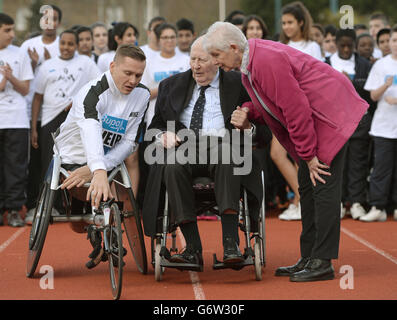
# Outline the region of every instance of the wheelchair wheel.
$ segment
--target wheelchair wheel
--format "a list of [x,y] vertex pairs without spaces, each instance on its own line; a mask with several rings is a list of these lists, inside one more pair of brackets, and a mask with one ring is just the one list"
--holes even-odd
[[131,189],[129,189],[128,192],[131,203],[133,207],[133,212],[128,211],[124,217],[123,222],[129,244],[131,250],[136,264],[138,269],[141,273],[146,274],[148,270],[147,262],[147,258],[141,219],[137,208],[136,201],[134,197]]
[[51,216],[51,213],[54,200],[55,191],[51,190],[49,184],[45,182],[40,192],[39,199],[37,206],[30,233],[29,242],[29,247],[27,259],[26,273],[27,277],[31,278],[34,274],[41,255],[45,240]]
[[123,262],[123,257],[124,251],[122,242],[121,215],[118,207],[115,203],[110,208],[111,212],[109,226],[109,228],[106,235],[108,244],[108,257],[110,276],[111,285],[113,298],[116,300],[120,298],[122,286]]
[[161,258],[160,254],[161,248],[161,244],[159,239],[156,239],[155,251],[154,255],[155,253],[155,280],[157,281],[161,281],[162,279],[162,275],[164,271],[164,269],[165,268],[161,267]]
[[257,236],[255,239],[254,246],[254,266],[256,279],[257,281],[261,281],[262,279],[262,270],[261,251],[261,238],[260,240]]

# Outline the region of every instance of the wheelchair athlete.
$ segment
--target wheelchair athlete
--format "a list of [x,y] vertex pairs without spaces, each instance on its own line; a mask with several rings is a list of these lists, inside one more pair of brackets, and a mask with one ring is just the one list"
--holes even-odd
[[[93,207],[98,208],[102,199],[106,201],[113,197],[107,177],[107,172],[119,165],[131,154],[137,150],[137,140],[149,101],[150,93],[148,89],[140,83],[146,64],[146,57],[140,48],[132,45],[122,45],[117,49],[114,60],[110,65],[110,70],[104,73],[98,78],[86,84],[73,99],[72,107],[65,121],[60,128],[60,132],[55,139],[56,146],[53,151],[60,153],[63,168],[78,168],[70,172],[70,176],[64,180],[61,188],[69,190],[74,187],[82,187],[85,183],[90,182],[86,197]],[[95,266],[101,261],[103,251],[100,231],[93,232],[89,229],[88,237],[94,249],[89,257],[93,259],[86,264],[89,269]]]
[[[157,163],[151,166],[143,206],[143,217],[144,229],[147,236],[155,237],[157,232],[157,218],[160,214],[161,192],[163,183],[168,191],[170,207],[175,224],[179,226],[186,242],[186,249],[181,253],[172,255],[169,261],[174,263],[198,265],[203,270],[202,247],[194,207],[194,193],[192,185],[192,177],[205,175],[213,178],[215,183],[215,196],[221,218],[224,253],[223,262],[231,264],[241,263],[245,260],[239,248],[238,223],[238,216],[241,184],[253,194],[258,213],[262,197],[260,174],[260,168],[254,156],[251,173],[244,176],[234,174],[235,165],[232,161],[227,164],[220,160],[216,163],[208,161],[212,154],[222,155],[222,150],[232,149],[219,136],[218,143],[204,150],[198,148],[201,142],[211,140],[214,134],[229,132],[237,125],[243,129],[251,130],[248,134],[258,135],[258,131],[247,119],[247,110],[239,107],[250,98],[241,84],[241,75],[237,72],[225,72],[213,64],[211,58],[202,47],[202,38],[198,38],[192,45],[190,57],[191,69],[164,80],[160,83],[154,118],[149,127],[148,133],[153,129],[160,130],[157,139],[161,144],[155,151],[165,150],[166,159],[176,159],[172,165],[169,160],[164,164]],[[185,148],[192,140],[196,143],[194,148],[197,158],[201,156],[204,164],[180,163],[173,153],[183,146]],[[178,133],[180,129],[189,129],[197,138],[183,142]],[[167,122],[173,122],[175,133],[167,127]],[[271,133],[267,131],[268,141]]]

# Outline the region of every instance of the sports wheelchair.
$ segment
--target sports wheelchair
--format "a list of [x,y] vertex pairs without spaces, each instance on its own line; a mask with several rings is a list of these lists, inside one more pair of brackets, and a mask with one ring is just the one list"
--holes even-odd
[[[255,277],[258,281],[262,280],[262,267],[266,265],[265,226],[265,199],[264,174],[262,171],[262,184],[263,198],[260,209],[257,224],[252,233],[251,222],[252,220],[249,213],[247,191],[243,188],[240,203],[240,207],[239,218],[240,216],[239,228],[245,235],[244,262],[233,264],[227,264],[217,260],[216,254],[213,255],[213,269],[216,270],[230,268],[234,270],[240,270],[247,266],[253,265],[255,270]],[[183,264],[169,261],[172,252],[178,252],[176,245],[176,227],[172,222],[172,214],[169,207],[168,194],[165,190],[165,197],[163,215],[158,217],[158,226],[156,236],[151,239],[152,266],[154,267],[156,281],[161,281],[166,268],[175,268],[179,270],[202,271],[199,265],[183,263]],[[210,178],[204,177],[193,178],[193,188],[195,193],[196,203],[196,214],[200,216],[203,212],[210,211],[218,215],[214,193],[214,183]],[[169,233],[171,233],[172,241],[170,248],[167,248],[167,238]]]
[[[121,292],[125,250],[123,246],[122,233],[126,233],[130,248],[137,267],[141,273],[147,274],[147,259],[140,214],[132,191],[130,178],[124,162],[107,174],[115,198],[101,203],[98,209],[93,209],[85,199],[86,194],[90,184],[86,183],[82,188],[75,187],[70,190],[61,190],[60,186],[63,180],[69,176],[68,172],[62,165],[60,155],[54,154],[53,159],[49,167],[40,192],[29,239],[29,245],[27,259],[26,274],[29,278],[33,277],[41,255],[49,224],[55,222],[69,222],[74,232],[83,233],[90,229],[101,233],[103,241],[103,248],[104,254],[98,257],[103,261],[108,260],[112,295],[115,300],[119,299]],[[57,192],[61,194],[64,209],[66,214],[58,216],[51,216]],[[79,209],[77,215],[74,211],[76,204]]]

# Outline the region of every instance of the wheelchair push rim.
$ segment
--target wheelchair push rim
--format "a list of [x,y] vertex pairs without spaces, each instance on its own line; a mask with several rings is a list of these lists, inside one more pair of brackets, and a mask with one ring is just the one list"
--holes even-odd
[[53,203],[54,195],[54,191],[50,190],[49,184],[45,183],[42,188],[40,192],[39,200],[38,204],[36,208],[35,215],[33,220],[29,238],[29,247],[27,256],[26,275],[28,278],[33,277],[38,263],[40,259],[46,236],[50,220]]
[[120,212],[118,207],[115,203],[110,207],[111,212],[109,226],[105,229],[104,234],[105,241],[107,242],[107,249],[109,268],[110,280],[113,298],[116,300],[120,298],[121,294],[122,286],[123,264],[123,251],[121,221]]

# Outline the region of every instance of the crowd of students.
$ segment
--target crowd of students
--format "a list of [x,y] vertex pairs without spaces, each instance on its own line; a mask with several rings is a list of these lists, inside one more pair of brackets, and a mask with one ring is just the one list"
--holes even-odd
[[[39,34],[31,34],[19,48],[12,44],[15,36],[13,18],[6,14],[0,13],[0,225],[2,225],[4,213],[8,212],[8,225],[17,227],[32,223],[39,188],[52,157],[53,143],[51,135],[65,120],[71,105],[72,98],[83,85],[108,70],[118,45],[127,44],[139,45],[139,28],[128,22],[117,22],[109,29],[101,21],[89,26],[76,25],[57,35],[57,31],[62,21],[62,9],[52,4],[54,11],[51,29],[45,29]],[[329,64],[334,68],[349,77],[357,91],[371,106],[354,134],[349,140],[345,166],[343,201],[341,205],[341,219],[346,213],[361,221],[385,221],[389,211],[397,221],[397,27],[392,28],[387,16],[382,13],[372,14],[368,25],[355,25],[353,29],[338,29],[332,25],[324,26],[314,23],[308,10],[299,1],[283,6],[281,18],[281,33],[271,36],[263,19],[256,15],[247,15],[240,11],[232,11],[226,20],[238,26],[248,39],[257,38],[279,41]],[[152,120],[159,84],[164,79],[189,69],[189,54],[190,46],[199,33],[195,30],[193,21],[183,18],[173,24],[162,17],[154,17],[149,23],[147,29],[147,44],[140,46],[147,58],[146,68],[141,82],[150,89],[150,102],[145,119],[147,127]],[[266,193],[269,206],[281,206],[284,202],[289,206],[278,216],[282,220],[301,220],[297,165],[274,136],[271,144],[265,151]],[[133,154],[126,160],[136,163],[134,171],[130,173],[134,181],[134,192],[146,177],[139,167],[143,161]],[[21,216],[20,211],[24,205],[28,210],[24,221]],[[53,210],[53,215],[57,215],[61,206]]]

